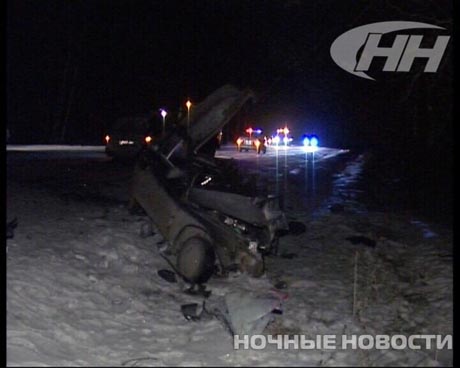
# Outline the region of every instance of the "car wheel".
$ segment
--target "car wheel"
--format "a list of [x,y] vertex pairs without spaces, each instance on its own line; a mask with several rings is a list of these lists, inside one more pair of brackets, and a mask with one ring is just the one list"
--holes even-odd
[[202,284],[209,280],[215,269],[216,256],[212,245],[206,240],[200,237],[192,237],[185,241],[180,248],[177,257],[177,267],[182,276],[188,281],[194,284]]

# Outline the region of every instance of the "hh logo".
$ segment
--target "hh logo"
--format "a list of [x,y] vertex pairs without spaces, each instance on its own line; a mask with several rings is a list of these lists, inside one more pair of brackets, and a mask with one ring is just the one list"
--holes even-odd
[[[433,73],[437,71],[451,36],[439,35],[432,48],[420,48],[423,37],[422,35],[396,35],[395,39],[391,47],[378,47],[382,35],[391,32],[413,29],[445,29],[445,28],[429,24],[416,22],[394,21],[389,22],[382,22],[369,24],[352,29],[339,36],[333,43],[330,50],[331,56],[337,65],[346,71],[359,77],[375,80],[365,73],[369,68],[374,57],[385,57],[386,60],[382,71],[395,72],[409,72],[415,58],[423,58],[427,59],[424,72]],[[359,60],[357,60],[357,56],[359,49],[364,46]]]

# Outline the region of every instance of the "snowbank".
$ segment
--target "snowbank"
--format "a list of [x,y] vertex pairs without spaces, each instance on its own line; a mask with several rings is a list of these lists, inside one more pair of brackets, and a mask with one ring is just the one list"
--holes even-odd
[[[234,350],[232,337],[219,320],[188,321],[182,316],[180,306],[187,303],[201,303],[202,299],[182,293],[177,284],[168,283],[157,275],[157,271],[169,267],[159,255],[163,240],[158,233],[146,238],[140,235],[147,218],[141,215],[131,215],[123,203],[84,200],[80,197],[65,196],[15,182],[8,185],[8,220],[16,216],[19,221],[14,238],[7,241],[7,362],[9,366],[129,365],[233,366],[237,365],[266,366],[359,365],[375,366],[394,365],[452,365],[452,350],[354,350],[350,349],[278,350],[273,346],[257,351]],[[267,274],[258,280],[236,273],[224,279],[212,278],[207,286],[213,298],[223,297],[231,292],[268,289],[282,284],[289,297],[283,305],[284,315],[266,329],[266,334],[301,334],[313,339],[318,335],[385,334],[452,334],[452,240],[449,234],[429,237],[407,219],[392,213],[364,213],[355,209],[353,202],[345,202],[343,212],[320,211],[315,217],[305,212],[295,190],[291,190],[289,218],[306,224],[306,233],[282,237],[279,256],[266,258]],[[357,235],[372,239],[376,247],[352,243],[345,238]]]

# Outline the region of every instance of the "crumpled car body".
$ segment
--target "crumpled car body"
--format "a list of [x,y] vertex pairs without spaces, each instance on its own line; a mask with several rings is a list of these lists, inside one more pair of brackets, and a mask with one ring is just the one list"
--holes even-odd
[[185,279],[194,284],[204,283],[216,272],[224,274],[230,270],[239,269],[254,276],[261,276],[264,271],[263,256],[276,250],[279,236],[288,229],[284,213],[280,210],[277,198],[272,196],[261,197],[256,194],[255,186],[240,173],[232,160],[216,159],[214,154],[218,142],[216,138],[222,129],[253,95],[249,90],[241,91],[227,84],[216,91],[195,107],[190,115],[190,122],[186,119],[178,122],[176,129],[143,152],[135,167],[132,186],[132,202],[141,205],[168,243],[167,254],[176,271]]

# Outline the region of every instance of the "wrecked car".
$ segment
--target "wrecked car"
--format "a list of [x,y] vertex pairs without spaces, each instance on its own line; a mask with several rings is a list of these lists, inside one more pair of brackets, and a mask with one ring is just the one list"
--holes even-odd
[[177,273],[192,284],[203,284],[215,273],[223,275],[232,270],[240,270],[256,277],[264,273],[264,255],[276,252],[279,237],[288,229],[285,214],[280,210],[277,196],[257,196],[255,185],[240,173],[233,159],[219,159],[214,156],[217,144],[215,137],[243,106],[254,98],[250,90],[242,91],[230,85],[226,85],[215,91],[191,111],[189,123],[186,118],[176,124],[176,129],[144,149],[135,167],[132,186],[131,205],[140,205],[169,244],[164,254]]

